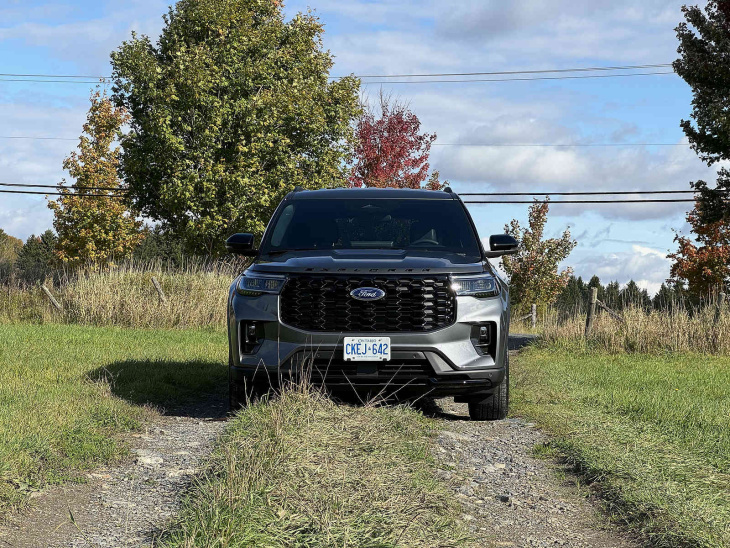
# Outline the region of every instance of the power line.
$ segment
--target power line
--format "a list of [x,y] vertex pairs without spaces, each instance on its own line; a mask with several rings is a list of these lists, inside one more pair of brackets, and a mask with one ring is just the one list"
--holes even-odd
[[10,190],[0,189],[0,193],[20,194],[29,195],[58,196],[89,197],[121,198],[125,198],[128,196],[124,194],[79,194],[78,192],[74,193],[49,192]]
[[[456,73],[438,73],[416,74],[376,75],[353,75],[357,78],[398,78],[421,77],[442,77],[465,76],[485,76],[508,75],[531,74],[565,73],[578,72],[629,70],[672,67],[672,63],[663,63],[661,64],[629,65],[623,66],[593,67],[585,67],[561,69],[528,70],[514,71],[472,72]],[[329,77],[336,80],[344,77]]]
[[71,141],[75,141],[79,138],[54,137],[38,136],[0,136],[0,139],[15,140],[52,140]]
[[363,82],[363,85],[386,84],[419,84],[442,83],[472,83],[495,82],[528,81],[553,80],[568,80],[587,79],[610,78],[622,78],[639,76],[672,75],[676,73],[672,72],[656,72],[642,73],[580,76],[564,76],[546,77],[524,78],[490,79],[472,79],[450,80],[435,80],[391,81],[375,81]]
[[65,189],[67,189],[101,191],[111,191],[126,192],[126,190],[121,188],[113,189],[102,187],[80,187],[76,185],[72,185],[68,187],[64,187],[63,185],[54,185],[32,184],[10,183],[0,183],[0,187],[12,187],[35,188]]
[[558,143],[554,144],[544,143],[486,143],[433,143],[433,146],[456,147],[513,147],[517,148],[522,147],[562,147],[566,148],[593,147],[621,147],[644,146],[659,146],[684,147],[691,145],[688,143],[584,143],[571,144],[565,143]]
[[617,204],[640,203],[694,203],[695,199],[638,199],[636,200],[565,200],[555,201],[545,200],[523,201],[471,201],[465,200],[464,204],[480,204],[487,205],[510,204],[522,204],[549,203],[550,205],[559,204]]
[[[584,67],[557,69],[523,70],[478,72],[448,73],[397,74],[359,75],[352,75],[357,78],[401,78],[420,77],[424,78],[437,77],[468,76],[486,76],[532,74],[566,73],[577,72],[632,70],[671,67],[672,63],[656,63],[650,64],[592,67]],[[9,77],[7,78],[81,79],[111,80],[112,76],[74,75],[44,74],[10,73],[0,73],[0,78]],[[329,79],[341,79],[349,76],[330,76]]]
[[[623,195],[646,194],[677,194],[694,193],[697,191],[691,190],[650,190],[644,191],[638,190],[636,191],[596,191],[574,192],[490,192],[468,193],[457,193],[461,196],[544,196],[559,195],[563,196],[586,195]],[[730,192],[721,189],[717,192]]]
[[[640,76],[668,75],[676,73],[672,71],[665,72],[656,72],[621,74],[566,76],[511,78],[473,79],[443,80],[423,80],[401,81],[389,81],[387,80],[362,82],[363,85],[386,84],[419,84],[442,83],[474,83],[497,82],[528,81],[565,80],[590,79],[603,78],[620,78]],[[109,84],[109,80],[97,81],[77,80],[65,79],[67,80],[45,79],[13,78],[0,77],[0,81],[5,82],[48,83],[83,84]]]

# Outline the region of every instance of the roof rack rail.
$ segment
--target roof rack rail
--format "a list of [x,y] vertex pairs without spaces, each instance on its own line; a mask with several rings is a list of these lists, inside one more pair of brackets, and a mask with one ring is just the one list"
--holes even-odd
[[300,192],[305,190],[302,186],[298,185],[294,187],[293,192]]
[[443,191],[447,193],[453,194],[455,192],[450,188],[452,187],[447,186],[443,188]]

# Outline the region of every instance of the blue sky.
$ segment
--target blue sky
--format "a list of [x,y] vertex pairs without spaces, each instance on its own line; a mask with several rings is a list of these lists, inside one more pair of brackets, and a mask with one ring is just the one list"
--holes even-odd
[[[477,3],[452,0],[312,0],[308,2],[288,0],[287,15],[312,7],[326,25],[325,46],[335,55],[334,75],[503,71],[667,63],[677,58],[674,28],[681,19],[681,2],[661,0],[599,2],[567,0],[483,0]],[[425,130],[439,134],[437,143],[684,143],[679,121],[690,114],[691,92],[684,82],[674,75],[625,78],[519,82],[382,86],[409,104],[422,121]],[[434,146],[431,165],[459,191],[551,191],[685,189],[693,179],[712,180],[718,165],[708,169],[688,147],[459,147]],[[109,75],[109,53],[135,31],[156,36],[169,2],[155,0],[97,1],[48,1],[2,0],[0,7],[0,73]],[[668,275],[667,251],[673,248],[673,230],[688,231],[684,218],[688,204],[639,204],[616,206],[552,205],[548,232],[553,236],[569,226],[579,245],[565,264],[584,277],[597,273],[603,281],[634,279],[653,292]],[[78,137],[84,119],[90,85],[13,83],[0,81],[0,135]],[[0,139],[0,183],[56,184],[63,176],[62,160],[75,145],[74,141],[31,141]],[[5,195],[0,196],[0,227],[22,239],[51,226],[52,216],[42,198]],[[482,237],[500,231],[511,218],[526,219],[527,205],[478,205],[470,207]],[[364,86],[365,93],[375,96],[381,85]]]

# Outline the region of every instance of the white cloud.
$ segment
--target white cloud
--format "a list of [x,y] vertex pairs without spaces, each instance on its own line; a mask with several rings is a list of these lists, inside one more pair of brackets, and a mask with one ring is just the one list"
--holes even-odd
[[666,252],[645,246],[637,245],[632,245],[631,251],[603,254],[592,254],[572,263],[568,260],[566,264],[572,264],[576,275],[587,279],[596,274],[604,284],[614,280],[623,285],[633,279],[641,288],[645,288],[652,295],[656,293],[661,285],[668,278],[671,262],[666,256]]

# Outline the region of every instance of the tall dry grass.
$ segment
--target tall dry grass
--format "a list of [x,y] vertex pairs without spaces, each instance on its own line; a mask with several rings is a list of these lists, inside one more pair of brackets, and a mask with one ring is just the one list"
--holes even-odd
[[620,313],[626,322],[622,322],[599,309],[594,321],[592,332],[587,339],[584,335],[586,316],[576,314],[564,320],[555,310],[547,311],[538,318],[536,329],[532,330],[528,322],[513,322],[511,328],[512,332],[532,332],[540,335],[545,342],[555,345],[565,344],[574,347],[578,345],[605,350],[614,353],[626,352],[639,353],[690,352],[716,354],[730,354],[730,312],[724,310],[716,322],[716,305],[710,305],[690,310],[682,308],[646,311],[639,308],[628,308]]
[[[212,262],[192,259],[178,267],[171,267],[158,263],[127,263],[103,272],[76,273],[55,284],[46,284],[63,308],[61,313],[53,307],[39,286],[0,285],[0,322],[61,323],[148,328],[222,327],[225,323],[226,302],[230,283],[243,269],[242,263]],[[166,297],[166,302],[162,302],[152,283],[152,276],[158,280]]]

